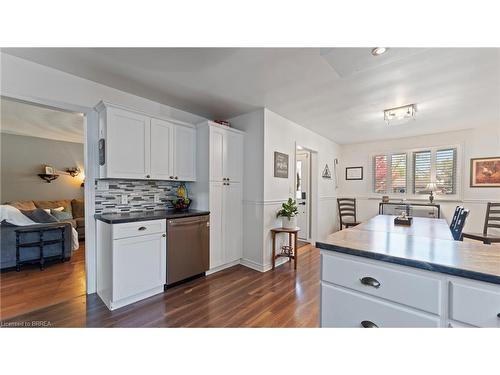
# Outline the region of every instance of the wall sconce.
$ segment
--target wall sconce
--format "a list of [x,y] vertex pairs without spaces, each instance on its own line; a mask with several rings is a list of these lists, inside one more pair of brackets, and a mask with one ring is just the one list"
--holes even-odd
[[66,171],[70,176],[74,178],[75,177],[79,175],[81,171],[80,170],[78,167],[73,167],[75,168],[70,168],[66,169]]

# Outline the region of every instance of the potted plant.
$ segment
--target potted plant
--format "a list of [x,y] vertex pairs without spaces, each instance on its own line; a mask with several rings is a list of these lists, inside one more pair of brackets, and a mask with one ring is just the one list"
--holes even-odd
[[296,201],[289,197],[288,201],[282,204],[282,208],[278,211],[277,216],[282,218],[282,228],[295,228],[297,225],[297,220],[296,215],[298,214],[298,210],[297,206]]

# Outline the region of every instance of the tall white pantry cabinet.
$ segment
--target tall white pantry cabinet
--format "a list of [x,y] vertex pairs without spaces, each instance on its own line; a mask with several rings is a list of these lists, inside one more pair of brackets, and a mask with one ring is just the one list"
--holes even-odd
[[238,130],[223,126],[210,121],[206,121],[198,125],[197,134],[197,155],[198,159],[197,172],[197,181],[193,188],[198,200],[196,208],[210,210],[210,272],[214,272],[239,263],[242,255],[243,240],[242,236],[243,228],[243,204],[242,199],[243,159],[244,133]]

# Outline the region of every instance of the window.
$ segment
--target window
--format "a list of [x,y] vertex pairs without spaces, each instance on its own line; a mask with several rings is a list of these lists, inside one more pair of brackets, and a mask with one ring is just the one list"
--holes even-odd
[[405,153],[386,155],[378,155],[373,158],[374,166],[374,191],[377,193],[396,193],[400,194],[406,192],[407,180],[407,156]]
[[435,182],[438,188],[436,194],[445,195],[450,195],[457,194],[457,148],[453,147],[445,148],[432,148],[425,150],[412,150],[405,152],[391,153],[376,155],[373,158],[373,191],[378,194],[386,194],[425,195],[430,194],[426,187],[430,182]]

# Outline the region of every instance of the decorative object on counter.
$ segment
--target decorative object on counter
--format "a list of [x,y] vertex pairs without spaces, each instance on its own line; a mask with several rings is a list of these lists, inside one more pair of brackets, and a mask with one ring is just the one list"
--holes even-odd
[[229,127],[231,126],[229,121],[223,120],[214,120],[215,123],[225,126]]
[[385,195],[383,196],[382,197],[382,202],[384,203],[388,203],[389,201],[389,196]]
[[[275,260],[280,257],[287,257],[291,260],[294,259],[294,269],[297,269],[298,251],[297,241],[298,241],[297,237],[300,230],[300,228],[296,227],[294,228],[275,228],[271,229],[272,239],[272,269],[276,268],[275,267]],[[276,254],[276,234],[280,233],[288,233],[288,245],[282,246],[279,254]]]
[[500,187],[500,155],[499,157],[495,157],[475,158],[471,159],[470,183],[470,187]]
[[434,182],[432,182],[427,184],[425,189],[427,192],[428,190],[430,194],[429,197],[429,202],[432,204],[434,200],[434,197],[433,192],[438,191],[438,188],[436,183]]
[[60,176],[56,174],[38,174],[39,177],[48,183],[51,183],[51,181],[55,180]]
[[179,199],[170,201],[175,211],[187,211],[192,202],[191,199],[187,198],[177,198]]
[[288,154],[281,153],[275,151],[274,154],[274,177],[281,178],[288,178],[289,160],[289,158]]
[[297,219],[296,217],[298,213],[298,208],[295,200],[289,197],[288,201],[282,204],[282,208],[278,211],[276,216],[282,218],[282,227],[287,229],[291,229],[296,228],[297,224]]
[[397,225],[411,226],[413,219],[412,217],[407,215],[406,211],[402,211],[400,216],[398,216],[395,218],[394,219],[394,224]]
[[78,167],[74,167],[72,168],[68,168],[65,170],[70,176],[74,178],[74,177],[78,176],[81,172],[81,171]]
[[325,164],[324,171],[323,169],[322,177],[326,179],[332,179],[332,175],[330,170],[328,164]]
[[347,180],[363,180],[363,167],[346,167],[345,178]]
[[53,175],[55,171],[55,169],[51,166],[45,165],[43,169],[43,173],[41,174],[49,175]]

